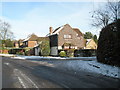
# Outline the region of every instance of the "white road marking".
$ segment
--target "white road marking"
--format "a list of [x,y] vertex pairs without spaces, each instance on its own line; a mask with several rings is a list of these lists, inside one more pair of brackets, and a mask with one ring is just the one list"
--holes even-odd
[[[25,84],[24,83],[20,77],[20,75],[24,78],[29,82],[31,82],[31,83],[35,88],[39,88],[38,87],[29,77],[24,74],[19,70],[18,69],[14,69],[14,72],[18,78],[23,87],[25,88]],[[28,88],[29,88],[29,87],[28,86]]]
[[35,69],[33,67],[29,67],[31,69]]
[[4,63],[5,65],[9,65],[9,63]]
[[37,86],[31,79],[21,72],[20,72],[23,77],[27,77],[25,78],[29,80],[27,81],[29,81],[36,87],[34,88],[39,88]]
[[18,79],[23,88],[27,88],[26,87],[24,83],[20,77],[18,77]]
[[69,88],[69,90],[71,90],[69,87],[64,84],[60,83],[59,84],[61,85],[65,88]]

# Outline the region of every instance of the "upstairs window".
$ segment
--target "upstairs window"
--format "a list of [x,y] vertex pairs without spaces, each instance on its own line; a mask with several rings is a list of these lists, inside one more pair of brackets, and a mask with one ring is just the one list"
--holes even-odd
[[80,35],[76,34],[77,37],[80,37],[78,36]]
[[71,39],[72,37],[72,35],[70,34],[64,35],[64,38],[67,39]]

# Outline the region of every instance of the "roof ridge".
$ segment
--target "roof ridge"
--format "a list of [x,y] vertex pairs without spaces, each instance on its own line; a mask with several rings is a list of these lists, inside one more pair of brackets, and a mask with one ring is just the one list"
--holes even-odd
[[65,25],[62,25],[60,26],[53,31],[54,34],[58,29],[59,29]]

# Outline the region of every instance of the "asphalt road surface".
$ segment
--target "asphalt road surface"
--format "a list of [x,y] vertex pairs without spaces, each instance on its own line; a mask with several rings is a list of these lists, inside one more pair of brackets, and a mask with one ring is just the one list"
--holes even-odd
[[[33,62],[30,60],[25,60],[15,59],[8,57],[2,57],[2,88],[70,88],[68,89],[75,88],[118,88],[119,86],[119,80],[115,78],[105,76],[98,74],[88,72],[84,71],[75,72],[69,69],[68,69],[61,67],[60,68],[60,63],[58,68],[56,62],[62,62],[61,64],[65,62],[64,60],[54,60],[50,62],[48,60],[44,60]],[[53,65],[56,64],[55,66]],[[39,62],[41,63],[38,63]]]

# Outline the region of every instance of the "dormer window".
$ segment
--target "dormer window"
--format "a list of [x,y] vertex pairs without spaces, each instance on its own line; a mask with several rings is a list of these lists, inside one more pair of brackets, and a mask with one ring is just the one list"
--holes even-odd
[[70,34],[64,35],[64,38],[67,39],[71,39],[72,37],[72,35]]

